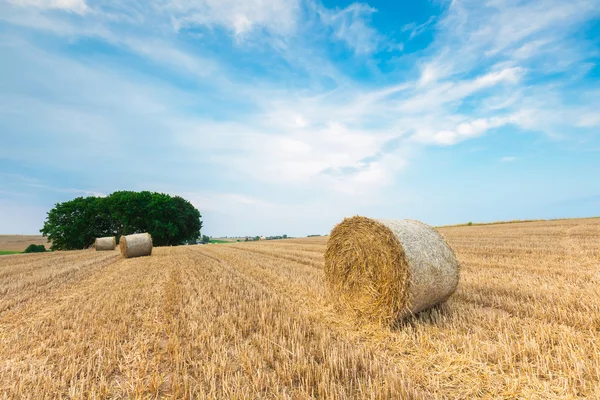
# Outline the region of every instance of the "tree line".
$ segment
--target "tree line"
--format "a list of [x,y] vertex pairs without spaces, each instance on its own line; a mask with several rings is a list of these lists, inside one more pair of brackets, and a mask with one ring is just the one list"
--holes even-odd
[[97,237],[114,236],[119,240],[120,236],[144,232],[150,233],[155,246],[179,245],[198,238],[202,227],[201,214],[190,202],[178,196],[146,191],[139,192],[127,191],[119,191],[105,197],[81,197],[61,203],[57,203],[53,209],[48,212],[46,221],[40,232],[52,242],[51,250],[72,250],[88,248],[92,245]]

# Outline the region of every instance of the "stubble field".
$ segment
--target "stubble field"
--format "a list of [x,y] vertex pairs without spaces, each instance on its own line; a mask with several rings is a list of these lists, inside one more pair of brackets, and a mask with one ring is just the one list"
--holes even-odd
[[525,399],[600,398],[600,218],[447,228],[440,228],[462,265],[459,290],[444,305],[420,314],[391,329],[354,322],[336,311],[327,300],[323,276],[323,254],[327,238],[215,245],[155,248],[152,257],[122,259],[118,252],[77,251],[0,257],[0,398],[278,398],[424,398],[521,398]]
[[44,245],[48,250],[50,247],[50,243],[47,242],[47,239],[40,235],[0,235],[0,251],[8,251],[21,252],[25,250],[29,245],[33,244],[40,245]]

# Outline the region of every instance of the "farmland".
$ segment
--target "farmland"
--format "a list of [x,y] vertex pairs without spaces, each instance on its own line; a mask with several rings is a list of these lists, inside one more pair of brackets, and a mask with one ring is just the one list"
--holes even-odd
[[540,398],[600,398],[600,218],[440,228],[461,263],[461,280],[456,293],[443,305],[412,317],[391,329],[354,321],[334,310],[327,298],[323,274],[323,255],[327,237],[275,241],[155,248],[151,257],[123,259],[118,252],[78,251],[0,257],[0,395],[9,398],[245,398]]
[[25,250],[30,244],[43,245],[48,249],[50,248],[50,243],[48,243],[46,238],[40,235],[0,235],[0,252],[21,252]]

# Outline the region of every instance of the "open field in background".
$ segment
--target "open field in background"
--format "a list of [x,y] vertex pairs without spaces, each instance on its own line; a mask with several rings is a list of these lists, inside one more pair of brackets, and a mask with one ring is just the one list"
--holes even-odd
[[411,318],[393,330],[359,324],[340,315],[327,303],[323,281],[323,255],[326,237],[219,245],[155,248],[151,258],[121,259],[119,253],[86,251],[4,256],[0,261],[0,397],[41,399],[61,397],[82,398],[124,397],[221,398],[512,398],[535,399],[570,398],[600,399],[600,219],[558,221],[440,228],[462,264],[461,281],[457,292],[445,305]]
[[[510,224],[530,222],[538,222],[549,223],[556,222],[565,221],[565,219],[549,219],[551,220],[543,219],[537,219],[533,220],[514,220],[506,221],[484,222],[472,222],[449,225],[439,226],[435,228],[447,228],[469,226],[476,226],[495,225]],[[596,217],[580,218],[578,219],[584,219],[589,220],[596,219],[600,219],[597,215]]]
[[[232,243],[236,243],[237,241],[236,239],[226,238],[218,238],[214,239],[210,239],[210,243],[219,244],[225,244]],[[240,240],[243,241],[243,240],[244,239]]]
[[48,249],[50,248],[50,243],[48,243],[46,238],[40,235],[0,235],[0,252],[5,251],[23,252],[30,244],[43,245]]

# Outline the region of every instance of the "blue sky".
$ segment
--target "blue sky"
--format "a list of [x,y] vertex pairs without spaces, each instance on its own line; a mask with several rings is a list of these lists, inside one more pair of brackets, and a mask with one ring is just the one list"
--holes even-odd
[[419,2],[306,0],[0,0],[0,233],[37,233],[53,204],[79,196],[107,194],[117,190],[153,190],[181,196],[191,201],[203,215],[205,235],[325,234],[344,217],[358,214],[374,217],[418,219],[436,225],[473,221],[600,216],[600,1],[594,0],[561,1],[469,0]]

